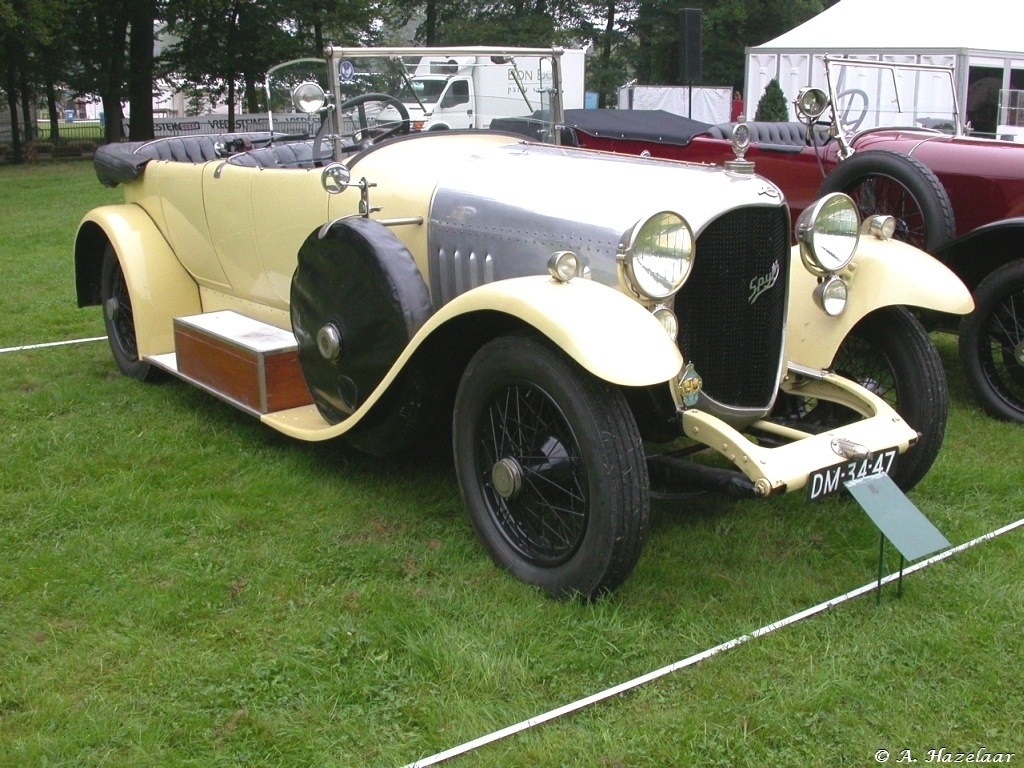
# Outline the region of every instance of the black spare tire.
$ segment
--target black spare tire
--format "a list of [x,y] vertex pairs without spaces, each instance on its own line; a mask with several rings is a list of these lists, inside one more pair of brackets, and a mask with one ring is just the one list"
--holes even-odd
[[354,413],[383,379],[411,339],[431,314],[430,294],[408,249],[384,226],[370,219],[353,218],[336,221],[328,228],[311,233],[300,248],[297,267],[291,283],[291,322],[298,345],[298,355],[302,372],[317,410],[331,424],[339,423]]

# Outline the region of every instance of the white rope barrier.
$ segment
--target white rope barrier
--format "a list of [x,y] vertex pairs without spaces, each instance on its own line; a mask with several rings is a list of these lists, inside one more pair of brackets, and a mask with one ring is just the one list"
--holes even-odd
[[[403,768],[424,768],[435,765],[528,729],[608,699],[687,667],[752,640],[793,624],[867,593],[900,578],[901,574],[896,572],[884,577],[881,581],[875,580],[849,592],[733,639],[699,653],[600,692],[449,749],[408,764]],[[908,575],[987,541],[1024,526],[1024,518],[907,567],[902,570],[902,575]]]
[[73,345],[106,340],[107,336],[94,337],[28,345],[4,348],[0,349],[0,354],[39,349]]

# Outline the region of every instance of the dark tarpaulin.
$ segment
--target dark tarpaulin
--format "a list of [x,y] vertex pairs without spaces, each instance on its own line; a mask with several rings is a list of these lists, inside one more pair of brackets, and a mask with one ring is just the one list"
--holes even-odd
[[572,109],[565,112],[566,126],[573,129],[595,137],[641,140],[682,145],[688,144],[693,137],[709,130],[712,125],[661,110],[616,110],[602,109],[596,110]]

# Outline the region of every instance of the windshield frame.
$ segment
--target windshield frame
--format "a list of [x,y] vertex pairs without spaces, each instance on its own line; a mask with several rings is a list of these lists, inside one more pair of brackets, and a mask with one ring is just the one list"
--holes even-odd
[[948,133],[932,127],[921,125],[882,124],[857,130],[849,130],[841,119],[840,97],[844,83],[844,68],[861,68],[874,69],[888,74],[885,80],[890,81],[892,90],[897,100],[896,104],[898,111],[902,112],[909,106],[898,102],[901,96],[900,74],[911,73],[920,81],[921,76],[930,76],[936,82],[948,81],[948,96],[952,105],[950,113],[942,112],[941,119],[944,125],[947,121],[952,127],[954,137],[961,137],[967,134],[961,115],[955,80],[955,71],[953,67],[909,62],[882,61],[848,56],[825,55],[824,62],[833,129],[843,141],[850,142],[854,136],[870,131],[901,127],[930,132],[936,131]]
[[[339,121],[338,108],[342,101],[342,83],[339,69],[343,61],[352,59],[373,58],[460,57],[506,57],[511,58],[532,56],[549,58],[551,65],[551,82],[549,88],[549,108],[552,121],[556,129],[551,132],[554,143],[560,143],[561,131],[556,128],[565,124],[562,91],[561,58],[565,49],[558,46],[547,48],[531,48],[483,46],[431,47],[351,47],[328,45],[323,49],[328,65],[328,78],[334,107],[331,120]],[[336,159],[342,157],[341,124],[334,124],[334,153]],[[518,86],[522,90],[523,86],[520,82]]]

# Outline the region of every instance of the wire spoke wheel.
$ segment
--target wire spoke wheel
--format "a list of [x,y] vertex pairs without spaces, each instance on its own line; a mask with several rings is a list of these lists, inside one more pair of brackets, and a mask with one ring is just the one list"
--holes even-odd
[[895,238],[931,253],[952,240],[956,232],[954,212],[948,194],[937,176],[916,158],[885,150],[857,151],[831,171],[819,189],[819,196],[833,192],[842,192],[850,196],[858,207],[862,219],[875,215],[892,215],[896,222]]
[[967,378],[986,411],[998,418],[1024,423],[1024,260],[1007,264],[996,270],[983,281],[975,291],[976,310],[966,317],[961,330],[960,345],[961,358]]
[[862,220],[875,214],[892,215],[897,223],[894,238],[923,249],[926,243],[927,229],[921,203],[915,197],[901,182],[894,178],[884,175],[871,175],[862,179],[857,186],[850,189],[848,193],[857,205]]
[[129,357],[138,359],[138,350],[133,312],[130,297],[124,277],[123,272],[117,270],[114,276],[110,298],[105,302],[104,309],[109,319],[111,331],[114,336],[114,340]]
[[123,374],[139,380],[154,380],[159,378],[158,372],[147,362],[140,358],[136,326],[131,297],[127,281],[116,254],[112,247],[108,245],[105,251],[101,270],[100,295],[105,326],[111,351],[116,363]]
[[528,561],[544,565],[557,565],[565,562],[578,548],[586,530],[588,515],[587,477],[578,442],[557,406],[546,393],[528,383],[510,383],[495,392],[479,425],[477,465],[481,470],[488,506],[495,525],[511,546]]
[[[897,458],[891,473],[895,482],[906,492],[922,479],[934,462],[943,442],[949,407],[948,391],[942,361],[927,332],[913,314],[904,308],[895,306],[880,309],[862,319],[843,341],[833,361],[832,368],[837,374],[855,381],[891,406],[920,436],[917,444]],[[836,403],[791,395],[781,400],[775,414],[811,432],[825,431],[859,419],[859,413]]]
[[632,572],[645,544],[649,518],[649,486],[646,459],[636,423],[621,390],[591,375],[548,341],[524,333],[501,336],[483,345],[472,358],[463,375],[456,398],[453,427],[455,465],[463,500],[477,535],[494,562],[522,581],[541,587],[552,596],[594,598],[617,588]]

